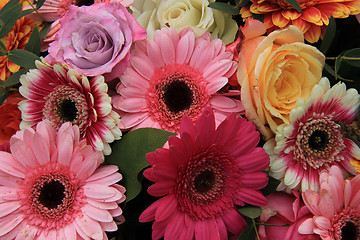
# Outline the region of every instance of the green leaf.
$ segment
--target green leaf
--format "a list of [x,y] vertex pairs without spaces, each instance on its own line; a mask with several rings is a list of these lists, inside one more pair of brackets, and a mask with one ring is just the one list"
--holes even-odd
[[327,27],[326,28],[325,34],[320,46],[320,51],[326,54],[326,53],[330,47],[334,39],[336,31],[336,23],[334,18],[332,17],[334,16],[330,16],[329,21],[329,23]]
[[339,80],[347,82],[353,82],[353,80],[347,79],[346,79],[342,77],[338,74],[337,73],[336,75],[334,70],[329,64],[325,63],[324,68],[324,70],[330,74],[331,76],[336,77],[334,78],[338,81]]
[[40,30],[40,37],[41,39],[45,39],[48,32],[51,26],[51,23],[49,22],[44,22],[42,23],[46,25]]
[[215,9],[234,15],[238,15],[240,10],[234,6],[223,2],[211,2],[208,6]]
[[122,139],[113,143],[112,146],[112,152],[110,156],[107,156],[105,160],[107,164],[117,165],[121,174],[123,175],[124,185],[127,190],[127,201],[129,201],[137,196],[141,189],[141,184],[138,179],[139,172],[149,165],[146,159],[146,154],[154,151],[158,148],[163,147],[169,136],[177,134],[162,130],[151,128],[142,128],[130,132],[124,135]]
[[[356,48],[349,50],[344,53],[343,57],[347,57],[342,60],[346,61],[349,64],[355,67],[356,67],[360,68],[360,48]],[[351,59],[345,59],[348,58],[354,58],[353,60]]]
[[22,7],[22,4],[20,4],[13,7],[2,13],[0,17],[4,23],[4,25],[1,25],[0,28],[0,38],[2,38],[6,36],[10,31],[13,27],[20,16]]
[[249,0],[235,0],[235,2],[236,6],[240,8],[245,6],[251,1]]
[[17,65],[18,65],[25,68],[32,69],[36,68],[35,64],[35,60],[40,60],[39,56],[35,55],[35,54],[30,52],[26,50],[18,49],[14,49],[9,52],[8,57],[9,60]]
[[35,26],[31,34],[27,44],[26,44],[24,49],[35,54],[35,55],[39,56],[40,52],[40,42],[41,42],[40,38],[40,34],[38,28]]
[[243,215],[252,219],[259,217],[262,211],[261,207],[249,205],[248,206],[238,207],[238,211]]
[[3,14],[12,8],[19,4],[19,0],[10,0],[2,9],[1,7],[0,14],[0,18],[1,18]]
[[252,13],[252,15],[253,19],[258,20],[262,22],[264,22],[264,15],[262,14],[256,14]]
[[248,227],[243,230],[238,239],[239,240],[254,240],[256,236],[256,233],[253,225],[251,224],[249,225],[248,226]]
[[46,0],[37,0],[36,3],[36,9],[38,9],[42,6],[45,1]]
[[293,7],[299,12],[302,13],[302,10],[299,4],[296,0],[284,0]]
[[19,80],[21,75],[26,73],[29,70],[24,68],[22,69],[21,69],[13,74],[7,79],[6,80],[3,84],[3,86],[11,86],[15,85],[19,83]]
[[0,39],[0,56],[5,56],[7,52],[6,46],[4,44]]
[[4,102],[8,95],[8,89],[6,88],[0,87],[0,105]]
[[33,10],[35,9],[29,9],[21,11],[20,18],[25,16],[35,11]]
[[265,188],[261,189],[261,193],[262,192],[264,196],[268,195],[274,192],[280,183],[280,180],[278,180],[270,176],[268,176],[269,180],[267,186]]

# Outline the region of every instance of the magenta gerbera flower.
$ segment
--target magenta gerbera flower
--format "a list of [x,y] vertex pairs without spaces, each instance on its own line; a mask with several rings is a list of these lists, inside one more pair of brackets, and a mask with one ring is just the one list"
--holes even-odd
[[11,153],[0,151],[0,239],[10,240],[15,239],[63,239],[67,240],[84,239],[107,239],[104,231],[116,231],[118,227],[112,217],[121,217],[122,211],[118,205],[125,199],[124,193],[126,189],[115,183],[121,180],[121,174],[117,172],[117,166],[110,165],[98,167],[102,163],[103,154],[99,151],[95,151],[85,140],[81,140],[78,126],[73,126],[69,123],[64,123],[58,131],[46,120],[37,124],[36,129],[30,128],[18,132],[10,140]]
[[113,104],[115,108],[119,109],[121,118],[120,129],[132,129],[144,127],[153,127],[178,132],[181,117],[187,115],[194,121],[199,117],[204,107],[209,105],[213,108],[217,124],[224,120],[231,112],[242,113],[243,109],[240,101],[218,94],[219,90],[228,83],[228,78],[236,71],[237,63],[233,59],[232,53],[225,51],[225,46],[220,39],[211,41],[209,32],[196,39],[192,28],[187,28],[178,33],[174,28],[164,28],[155,32],[154,39],[143,42],[135,43],[135,49],[131,53],[130,63],[125,72],[120,78],[121,82],[116,89],[120,96],[113,97]]
[[99,151],[103,151],[106,156],[112,152],[109,143],[121,138],[121,132],[117,125],[120,120],[119,115],[112,110],[111,99],[107,93],[108,88],[102,76],[97,76],[90,79],[72,69],[69,69],[66,65],[58,64],[52,66],[44,62],[36,61],[36,65],[38,69],[32,69],[26,74],[21,76],[20,81],[22,85],[19,90],[22,95],[28,99],[19,103],[19,107],[22,113],[22,121],[20,125],[21,130],[36,124],[44,119],[49,120],[52,126],[58,129],[65,121],[79,126],[81,137],[86,138],[89,144]]
[[147,154],[147,159],[152,167],[144,170],[144,176],[155,183],[147,189],[150,194],[161,198],[155,202],[141,214],[140,221],[145,222],[154,220],[152,238],[158,239],[164,236],[165,240],[179,239],[184,240],[195,239],[199,240],[218,239],[226,240],[230,236],[238,236],[247,225],[243,217],[236,209],[235,205],[243,205],[247,203],[259,206],[264,205],[268,202],[259,190],[267,185],[268,180],[267,176],[263,171],[269,166],[269,158],[262,148],[256,147],[260,139],[259,134],[252,123],[240,117],[236,117],[234,113],[229,116],[216,128],[214,114],[211,109],[207,108],[194,125],[189,117],[184,116],[181,121],[179,137],[171,136],[168,140],[168,148],[162,148]]
[[305,191],[303,194],[304,202],[314,216],[304,221],[300,226],[298,230],[300,234],[317,234],[324,240],[360,240],[360,174],[351,179],[344,180],[341,170],[338,166],[332,166],[329,171],[323,171],[320,176],[320,193],[310,190]]
[[290,112],[290,124],[283,124],[278,127],[276,137],[265,143],[264,148],[270,157],[270,170],[269,174],[275,178],[281,180],[278,190],[290,189],[297,188],[303,191],[310,189],[317,191],[319,190],[319,174],[324,169],[329,169],[333,164],[338,166],[345,172],[353,174],[357,173],[350,163],[351,159],[360,159],[360,150],[358,146],[345,136],[344,127],[349,126],[356,117],[356,113],[360,103],[360,97],[358,93],[355,89],[346,90],[345,83],[339,83],[330,88],[330,84],[327,78],[322,78],[318,85],[314,86],[311,96],[307,99],[299,99],[296,104],[295,108]]

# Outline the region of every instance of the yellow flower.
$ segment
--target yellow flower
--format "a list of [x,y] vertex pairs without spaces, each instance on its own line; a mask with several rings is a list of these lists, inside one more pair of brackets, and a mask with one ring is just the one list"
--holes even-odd
[[317,42],[320,36],[324,33],[325,29],[329,22],[329,18],[331,15],[335,18],[345,18],[351,15],[360,14],[360,0],[336,0],[332,1],[326,0],[297,0],[302,10],[302,13],[299,12],[290,5],[284,0],[250,0],[254,3],[250,7],[248,6],[242,8],[240,12],[243,19],[251,18],[251,13],[258,14],[264,14],[264,21],[266,28],[270,32],[276,29],[283,28],[291,25],[295,25],[301,30],[304,35],[305,39],[311,43]]
[[263,135],[266,140],[271,138],[276,131],[278,126],[283,123],[289,123],[289,114],[295,105],[298,98],[305,98],[310,96],[312,88],[320,81],[323,67],[325,62],[325,56],[316,48],[310,45],[304,43],[303,35],[297,27],[291,26],[285,29],[275,31],[266,36],[262,36],[266,30],[264,24],[256,20],[248,20],[245,25],[241,30],[245,37],[244,41],[240,50],[239,62],[239,66],[237,74],[238,80],[241,87],[241,99],[246,112],[246,116],[254,123]]
[[[14,49],[24,49],[24,48],[28,41],[33,29],[35,25],[34,21],[25,17],[21,17],[15,24],[12,30],[1,40],[4,44],[8,52]],[[5,82],[8,77],[19,70],[21,67],[11,62],[5,55],[0,58],[0,80]]]

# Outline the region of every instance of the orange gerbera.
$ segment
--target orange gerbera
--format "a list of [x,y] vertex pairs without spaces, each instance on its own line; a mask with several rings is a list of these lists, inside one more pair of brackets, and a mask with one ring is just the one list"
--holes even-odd
[[241,16],[245,19],[252,17],[251,13],[264,15],[264,23],[269,32],[280,28],[284,28],[290,25],[295,25],[302,31],[306,40],[311,43],[317,42],[324,33],[326,26],[328,25],[330,16],[337,18],[345,18],[351,15],[360,14],[360,0],[297,0],[302,10],[301,13],[294,8],[284,0],[251,0],[252,5],[243,7],[240,11]]
[[[25,17],[22,17],[17,21],[12,29],[2,40],[8,52],[14,49],[23,49],[28,41],[32,31],[35,25],[35,21]],[[11,75],[19,70],[21,67],[13,63],[8,60],[7,56],[2,56],[0,59],[0,80],[5,81]],[[2,8],[5,2],[0,0],[0,8]]]

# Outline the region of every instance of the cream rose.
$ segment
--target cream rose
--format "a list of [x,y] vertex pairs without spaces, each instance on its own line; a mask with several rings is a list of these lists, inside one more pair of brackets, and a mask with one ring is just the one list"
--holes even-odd
[[146,28],[148,39],[152,39],[155,30],[160,29],[165,26],[174,28],[179,31],[185,27],[191,26],[195,32],[196,36],[200,36],[206,32],[210,32],[213,39],[218,38],[222,39],[226,45],[234,40],[238,27],[237,23],[233,20],[231,15],[208,7],[209,3],[216,0],[136,0],[130,7],[133,14],[142,27]]
[[266,36],[262,36],[266,31],[264,24],[256,20],[251,20],[246,22],[245,26],[241,29],[245,37],[244,41],[240,50],[239,65],[237,75],[239,83],[241,86],[241,99],[246,112],[246,117],[255,124],[266,140],[271,138],[274,134],[278,126],[283,123],[289,123],[289,115],[295,104],[298,98],[305,98],[310,96],[312,87],[320,81],[325,60],[325,56],[316,48],[310,45],[305,44],[302,32],[296,26],[290,26],[285,29],[275,31]]

